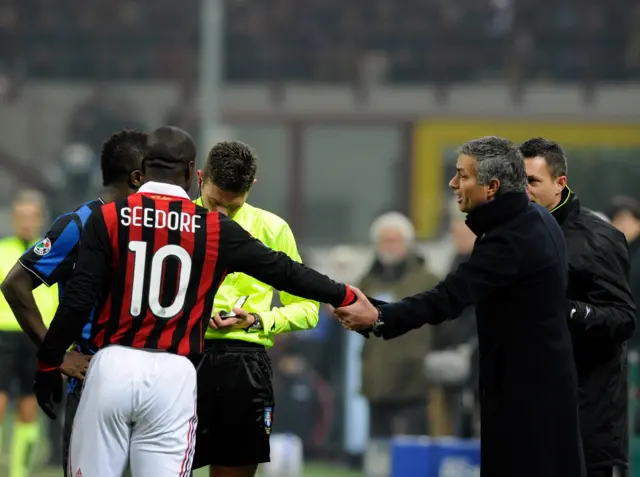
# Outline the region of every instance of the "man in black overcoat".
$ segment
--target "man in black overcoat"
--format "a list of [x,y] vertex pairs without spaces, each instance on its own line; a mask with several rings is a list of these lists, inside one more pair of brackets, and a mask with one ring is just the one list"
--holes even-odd
[[468,213],[467,224],[477,237],[471,257],[433,289],[394,303],[372,305],[358,289],[356,304],[335,311],[344,327],[358,331],[369,330],[385,339],[392,339],[428,323],[434,325],[456,318],[467,305],[474,304],[476,309],[480,357],[481,451],[481,477],[585,477],[585,465],[580,436],[578,412],[577,381],[567,317],[570,305],[566,297],[567,277],[567,261],[564,237],[558,223],[546,209],[529,201],[524,160],[517,146],[503,138],[487,137],[468,142],[460,148],[455,175],[449,184],[458,198],[459,209]]

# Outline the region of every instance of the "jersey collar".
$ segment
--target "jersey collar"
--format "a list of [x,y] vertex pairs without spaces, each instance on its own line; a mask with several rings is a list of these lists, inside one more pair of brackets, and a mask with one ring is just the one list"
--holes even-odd
[[139,188],[137,193],[142,193],[164,195],[176,197],[185,199],[190,200],[189,196],[185,190],[177,185],[150,181],[144,184]]
[[567,185],[562,192],[560,203],[555,208],[550,211],[559,224],[562,225],[571,213],[575,210],[580,210],[580,203],[575,193]]

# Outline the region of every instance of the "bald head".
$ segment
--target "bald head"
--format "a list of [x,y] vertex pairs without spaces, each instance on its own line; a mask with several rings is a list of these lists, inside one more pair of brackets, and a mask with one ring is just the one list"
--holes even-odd
[[173,168],[177,165],[187,165],[196,160],[196,149],[194,141],[187,132],[179,128],[171,126],[164,126],[155,130],[149,135],[147,145],[147,152],[145,156],[145,163],[147,167],[169,168]]
[[194,141],[187,132],[179,128],[171,126],[163,126],[150,133],[147,142],[147,150],[143,163],[143,172],[146,181],[170,182],[182,186],[188,191],[193,176],[196,158],[196,149]]

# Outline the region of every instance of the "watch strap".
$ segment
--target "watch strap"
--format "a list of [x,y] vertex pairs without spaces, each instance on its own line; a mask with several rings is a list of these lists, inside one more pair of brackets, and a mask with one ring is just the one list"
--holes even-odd
[[259,314],[257,313],[251,313],[251,314],[254,318],[254,322],[250,327],[249,325],[248,329],[253,330],[262,330],[263,328],[263,323],[261,318]]
[[376,308],[378,312],[378,317],[376,321],[372,326],[372,330],[374,334],[374,335],[378,337],[382,335],[382,331],[384,327],[384,317],[382,312],[380,308],[376,306]]

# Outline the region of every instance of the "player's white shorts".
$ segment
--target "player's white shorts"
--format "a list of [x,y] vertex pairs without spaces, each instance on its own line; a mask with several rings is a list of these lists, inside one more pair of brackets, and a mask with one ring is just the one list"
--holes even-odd
[[98,352],[91,361],[86,377],[79,406],[74,420],[70,448],[68,477],[122,477],[128,460],[133,477],[186,477],[190,474],[195,445],[195,434],[197,425],[196,408],[196,371],[189,359],[168,353],[141,350],[118,346],[109,346]]

